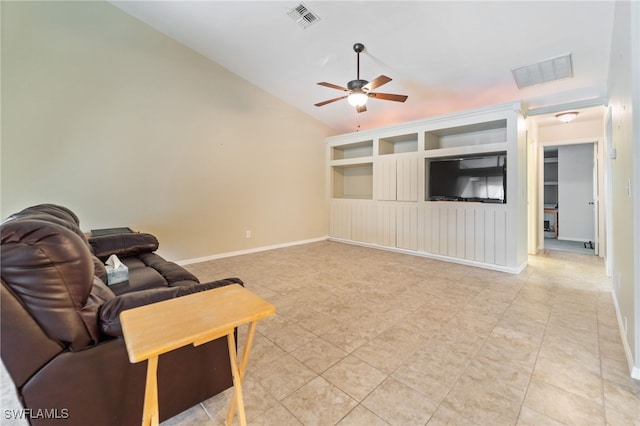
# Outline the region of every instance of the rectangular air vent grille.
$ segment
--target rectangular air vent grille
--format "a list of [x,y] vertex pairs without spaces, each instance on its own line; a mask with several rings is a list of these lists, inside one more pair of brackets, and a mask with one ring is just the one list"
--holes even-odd
[[304,29],[317,22],[320,20],[319,16],[313,12],[308,9],[304,4],[300,3],[299,5],[292,9],[287,12],[288,16],[295,21],[298,25]]
[[567,54],[529,65],[513,68],[512,72],[517,85],[520,89],[531,86],[567,78],[573,77],[572,61],[571,54]]

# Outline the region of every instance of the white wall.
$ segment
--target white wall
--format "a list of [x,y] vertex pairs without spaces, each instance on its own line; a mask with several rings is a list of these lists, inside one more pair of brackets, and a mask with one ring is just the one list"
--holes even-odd
[[[103,2],[2,2],[2,179],[1,210],[2,218],[32,204],[50,202],[65,205],[78,213],[84,230],[121,225],[156,234],[161,242],[160,253],[176,261],[326,236],[328,223],[324,175],[324,140],[332,130],[107,3]],[[245,239],[245,230],[252,230],[252,239]]]
[[[610,186],[611,188],[612,222],[613,282],[614,297],[623,331],[623,338],[632,374],[636,379],[640,379],[640,261],[640,192],[639,188],[640,172],[640,72],[640,3],[634,2],[617,1],[609,69],[609,110],[612,121],[608,124],[611,149],[608,159],[611,166]],[[612,158],[613,149],[617,155]]]
[[593,144],[578,144],[558,147],[558,198],[559,230],[558,239],[586,242],[595,240],[595,223],[594,206],[588,203],[594,201],[593,192],[593,168],[594,148]]

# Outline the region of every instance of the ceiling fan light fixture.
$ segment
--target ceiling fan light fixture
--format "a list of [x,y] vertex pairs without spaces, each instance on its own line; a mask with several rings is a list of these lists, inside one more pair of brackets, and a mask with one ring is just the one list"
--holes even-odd
[[577,117],[578,113],[577,111],[573,111],[569,112],[565,112],[557,114],[555,116],[558,120],[564,123],[568,123]]
[[349,95],[347,99],[348,99],[349,104],[355,107],[359,107],[365,105],[367,101],[368,97],[364,92],[360,91],[355,91]]

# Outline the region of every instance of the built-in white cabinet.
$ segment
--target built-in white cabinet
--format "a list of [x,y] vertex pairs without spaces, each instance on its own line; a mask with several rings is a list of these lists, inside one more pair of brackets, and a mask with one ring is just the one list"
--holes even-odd
[[375,174],[377,193],[376,199],[382,201],[406,201],[417,202],[419,198],[418,191],[418,158],[415,153],[410,155],[392,156],[385,156],[378,159],[375,164]]
[[[333,137],[327,139],[330,218],[329,236],[334,239],[353,242],[514,273],[521,271],[526,265],[526,137],[519,104],[509,104]],[[433,161],[442,162],[463,158],[477,161],[498,158],[500,163],[480,168],[470,180],[484,180],[483,175],[499,169],[499,175],[485,178],[498,185],[504,193],[502,199],[481,198],[482,202],[457,201],[431,196],[430,168]],[[472,197],[463,200],[478,200]]]

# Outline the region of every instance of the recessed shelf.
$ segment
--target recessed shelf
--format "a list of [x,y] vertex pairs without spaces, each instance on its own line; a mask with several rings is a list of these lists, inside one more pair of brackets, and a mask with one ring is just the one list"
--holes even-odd
[[448,128],[429,131],[425,132],[425,149],[430,150],[465,147],[470,146],[503,143],[507,141],[507,122],[504,118],[503,120],[498,120]]
[[371,157],[373,154],[373,140],[369,140],[367,141],[357,142],[333,147],[331,151],[331,159],[334,160],[351,159],[365,157]]
[[418,148],[418,136],[417,132],[412,134],[381,138],[379,140],[379,154],[382,155],[411,152],[417,152]]
[[373,199],[373,163],[363,163],[365,164],[338,166],[332,166],[332,176],[333,198],[364,199]]

